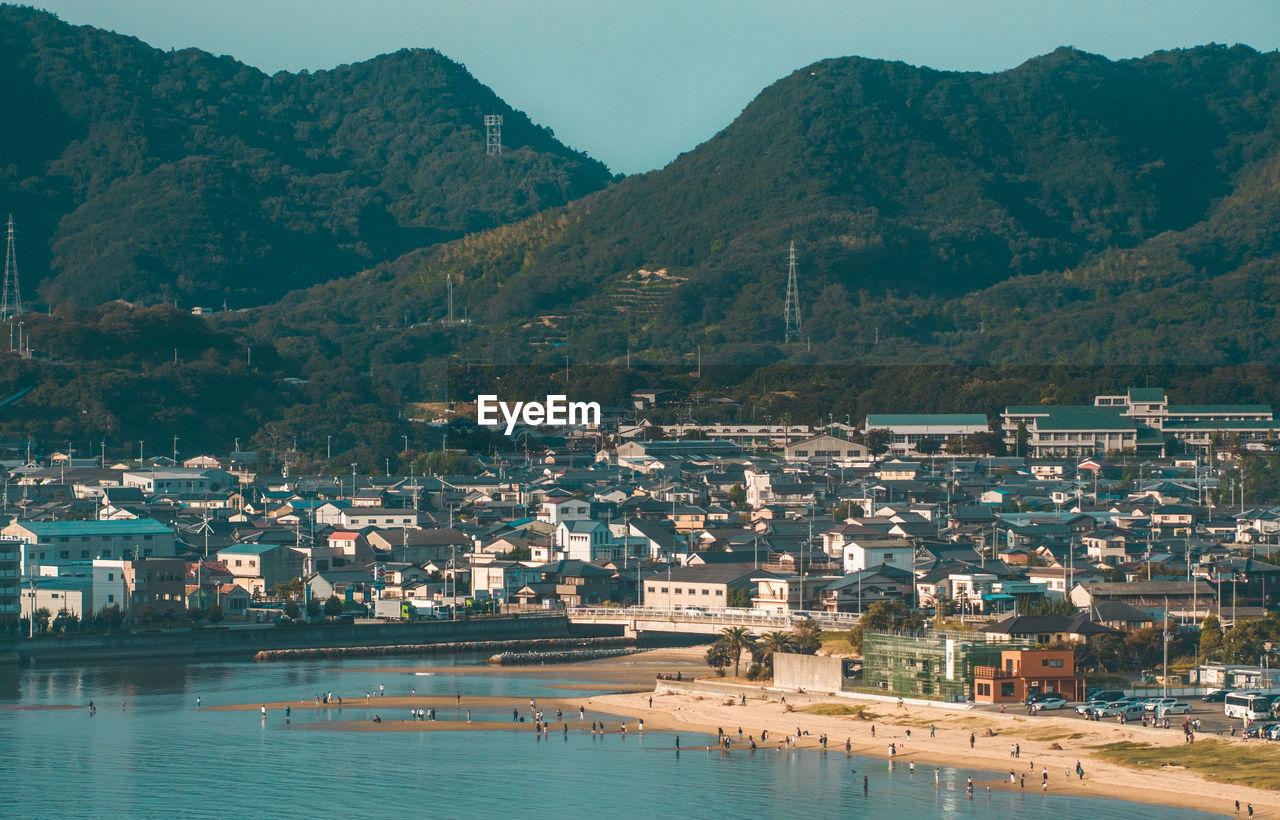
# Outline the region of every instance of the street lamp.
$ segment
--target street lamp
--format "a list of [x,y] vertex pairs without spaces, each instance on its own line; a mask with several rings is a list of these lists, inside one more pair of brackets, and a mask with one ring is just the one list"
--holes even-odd
[[350,465],[352,469],[352,482],[353,480],[351,495],[353,502],[356,492],[356,469],[358,465],[358,462],[352,462]]
[[28,594],[31,601],[28,614],[29,626],[29,637],[34,639],[34,626],[36,618],[36,602],[38,586],[38,582],[32,579]]

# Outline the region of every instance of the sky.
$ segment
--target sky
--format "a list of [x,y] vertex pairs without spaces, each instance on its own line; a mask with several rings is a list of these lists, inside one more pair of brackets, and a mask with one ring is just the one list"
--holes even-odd
[[602,161],[618,174],[658,169],[726,127],[763,88],[796,69],[822,59],[851,55],[894,60],[945,70],[1000,71],[1065,44],[1116,59],[1205,43],[1246,44],[1264,52],[1280,48],[1280,0],[809,0],[362,0],[23,0],[58,14],[63,20],[131,34],[160,49],[193,47],[231,56],[267,72],[327,69],[408,47],[434,48],[464,65],[509,104],[554,131],[561,141]]

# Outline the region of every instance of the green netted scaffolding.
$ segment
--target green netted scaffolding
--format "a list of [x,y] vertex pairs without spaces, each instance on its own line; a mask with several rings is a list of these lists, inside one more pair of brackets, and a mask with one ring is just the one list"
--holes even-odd
[[1032,644],[1019,641],[989,644],[982,633],[941,630],[930,630],[918,633],[864,632],[863,637],[863,683],[865,687],[887,694],[953,702],[972,700],[974,666],[1000,666],[1000,655],[1003,650],[1029,648]]

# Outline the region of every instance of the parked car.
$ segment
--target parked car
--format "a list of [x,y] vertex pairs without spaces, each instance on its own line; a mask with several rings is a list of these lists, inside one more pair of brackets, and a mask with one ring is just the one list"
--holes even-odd
[[1145,706],[1146,711],[1159,712],[1162,708],[1166,708],[1178,702],[1176,698],[1164,697],[1159,697],[1150,700]]
[[1111,701],[1097,700],[1091,700],[1079,705],[1075,708],[1076,714],[1091,714],[1095,711],[1108,705]]
[[1113,717],[1131,709],[1133,705],[1124,701],[1113,701],[1092,710],[1092,713],[1100,717]]
[[1062,709],[1066,707],[1067,703],[1063,698],[1054,696],[1045,696],[1032,705],[1033,711],[1052,710]]
[[1200,699],[1204,702],[1216,703],[1224,701],[1230,690],[1223,689],[1219,689],[1204,696]]
[[1276,729],[1280,729],[1280,724],[1272,723],[1265,723],[1251,727],[1243,732],[1243,736],[1247,738],[1271,738]]
[[1086,694],[1085,701],[1100,701],[1111,702],[1123,699],[1126,696],[1122,690],[1106,690],[1101,689],[1094,690]]
[[1171,704],[1169,704],[1164,707],[1163,713],[1167,715],[1180,714],[1191,714],[1192,708],[1188,703],[1181,701],[1175,701]]

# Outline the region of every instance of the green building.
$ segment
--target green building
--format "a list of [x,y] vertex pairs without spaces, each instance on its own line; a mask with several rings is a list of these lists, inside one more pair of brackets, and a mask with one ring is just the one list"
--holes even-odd
[[988,644],[983,634],[961,631],[932,630],[918,633],[865,632],[863,636],[863,686],[885,694],[953,702],[972,700],[973,688],[973,671],[975,666],[1000,666],[1001,650],[1016,648],[1022,644]]

